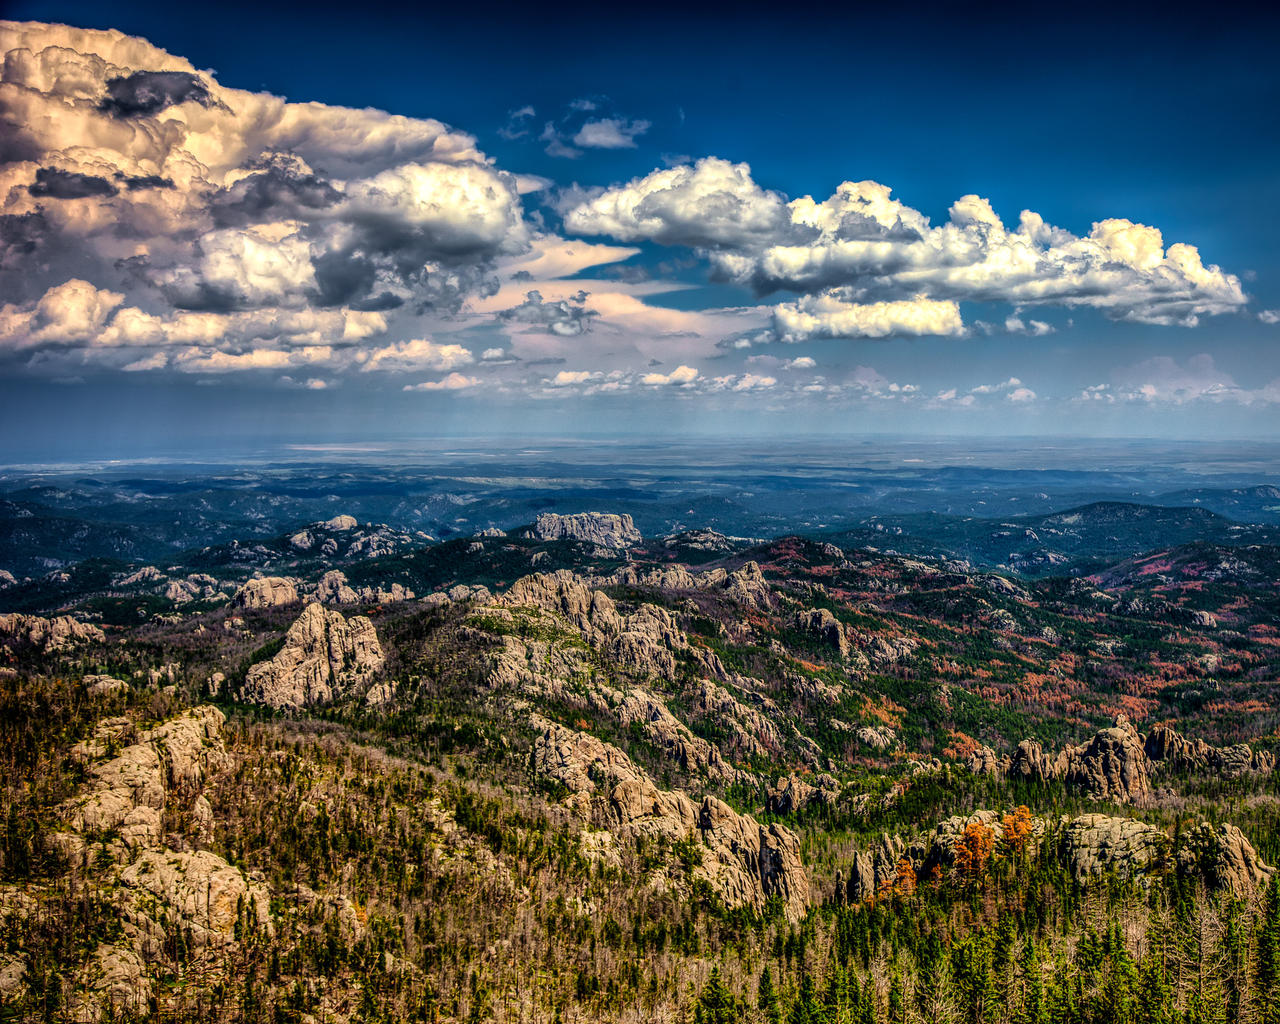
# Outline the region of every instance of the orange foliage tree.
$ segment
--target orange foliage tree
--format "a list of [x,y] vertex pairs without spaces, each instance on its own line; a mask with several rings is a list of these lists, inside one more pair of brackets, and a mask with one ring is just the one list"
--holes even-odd
[[1033,831],[1033,821],[1031,813],[1027,806],[1021,805],[1002,819],[1002,842],[1010,854],[1015,857],[1021,857],[1026,850],[1027,842]]
[[995,843],[993,830],[978,820],[967,825],[963,834],[955,840],[953,847],[957,869],[964,875],[976,878],[983,871],[993,852]]

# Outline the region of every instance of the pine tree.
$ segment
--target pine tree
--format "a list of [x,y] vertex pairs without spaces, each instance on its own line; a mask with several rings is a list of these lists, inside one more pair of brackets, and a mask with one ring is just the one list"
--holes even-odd
[[1272,877],[1265,899],[1261,925],[1258,932],[1256,960],[1254,969],[1255,1001],[1258,1008],[1260,1024],[1280,1024],[1280,873]]

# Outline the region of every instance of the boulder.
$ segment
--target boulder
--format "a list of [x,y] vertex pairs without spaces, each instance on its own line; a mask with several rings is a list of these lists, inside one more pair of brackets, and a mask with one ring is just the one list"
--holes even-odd
[[341,698],[354,688],[369,681],[384,665],[385,657],[372,622],[365,616],[345,617],[314,602],[307,606],[286,634],[284,646],[270,661],[254,665],[247,675],[244,688],[244,699],[281,710],[296,709]]

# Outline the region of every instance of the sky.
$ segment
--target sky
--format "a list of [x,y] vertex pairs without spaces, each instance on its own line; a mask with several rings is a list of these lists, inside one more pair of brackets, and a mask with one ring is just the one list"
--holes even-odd
[[1173,8],[914,5],[906,12],[797,5],[423,8],[228,3],[205,7],[5,0],[0,46],[0,459],[145,453],[179,447],[434,436],[1047,436],[1275,439],[1280,421],[1280,253],[1272,240],[1280,207],[1278,18],[1177,17]]

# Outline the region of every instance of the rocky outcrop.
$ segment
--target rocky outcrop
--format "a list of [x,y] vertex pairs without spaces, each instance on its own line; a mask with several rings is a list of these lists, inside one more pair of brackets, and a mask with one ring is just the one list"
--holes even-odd
[[1230,889],[1238,897],[1261,889],[1268,884],[1276,869],[1263,863],[1250,842],[1236,826],[1224,823],[1215,827],[1208,823],[1202,823],[1183,835],[1176,851],[1179,868],[1184,871],[1191,870],[1199,872],[1211,886]]
[[876,750],[883,751],[889,750],[899,741],[894,729],[887,725],[871,726],[864,725],[854,729],[854,736],[859,742]]
[[[199,707],[153,729],[139,733],[131,742],[125,742],[132,734],[132,724],[125,718],[103,720],[93,738],[74,746],[72,755],[88,766],[89,792],[60,806],[60,813],[76,836],[87,831],[118,834],[118,842],[130,850],[155,845],[161,841],[162,814],[168,801],[178,798],[193,802],[208,774],[221,766],[225,757],[220,731],[225,718],[215,707]],[[106,757],[113,748],[118,748],[116,755]]]
[[1007,758],[1001,759],[991,747],[983,745],[974,750],[969,759],[968,764],[969,770],[975,774],[998,777],[1008,772],[1010,766]]
[[794,774],[779,777],[776,783],[767,790],[765,800],[766,807],[771,813],[787,815],[817,807],[833,807],[839,795],[839,784],[831,775],[821,775],[815,778],[816,785],[808,783]]
[[[1146,755],[1141,737],[1126,716],[1120,715],[1112,727],[1101,730],[1085,744],[1066,747],[1055,756],[1050,756],[1036,740],[1021,741],[1010,758],[1007,770],[1009,777],[1044,783],[1061,781],[1098,799],[1121,803],[1133,803],[1150,795],[1151,788]],[[980,764],[991,765],[991,760],[984,758]]]
[[299,596],[295,584],[290,580],[280,577],[259,577],[248,581],[238,589],[232,599],[233,606],[240,609],[253,610],[287,606],[298,602]]
[[[1171,838],[1164,830],[1136,819],[1088,813],[1075,818],[1031,818],[1027,839],[1029,855],[1056,857],[1078,882],[1085,883],[1108,876],[1142,880],[1169,870],[1200,876],[1213,889],[1228,889],[1238,897],[1257,891],[1267,884],[1275,870],[1261,861],[1251,844],[1234,825],[1214,826],[1205,823]],[[954,816],[938,823],[934,830],[910,842],[897,835],[883,835],[875,845],[854,855],[835,898],[855,902],[872,898],[902,878],[902,861],[913,879],[926,879],[947,871],[955,864],[957,843],[970,825],[979,824],[991,834],[993,854],[999,854],[1004,835],[1006,816],[990,810],[980,810],[966,816]]]
[[1077,747],[1067,747],[1060,756],[1064,761],[1062,769],[1064,782],[1101,799],[1124,803],[1131,803],[1150,794],[1151,788],[1142,738],[1126,716],[1117,716],[1115,726],[1100,731],[1087,743]]
[[541,541],[571,540],[595,545],[603,549],[622,550],[640,543],[642,538],[630,515],[605,513],[583,513],[571,515],[561,515],[553,513],[541,513],[537,518],[528,536]]
[[69,616],[50,618],[21,614],[0,614],[0,641],[33,646],[46,653],[66,649],[77,643],[104,642],[106,638],[102,630],[95,626],[83,623]]
[[339,570],[331,570],[324,575],[317,587],[315,596],[318,601],[330,604],[376,603],[381,604],[396,603],[414,599],[416,595],[413,591],[399,583],[392,583],[389,588],[366,586],[359,588],[351,587],[344,573]]
[[87,675],[83,679],[87,694],[92,697],[107,697],[127,694],[130,688],[125,681],[106,675]]
[[1154,727],[1146,739],[1145,751],[1148,758],[1180,771],[1215,773],[1232,779],[1246,774],[1268,774],[1275,769],[1275,756],[1268,751],[1255,751],[1247,744],[1239,744],[1228,747],[1214,747],[1201,739],[1182,736],[1165,722]]
[[571,791],[567,802],[581,814],[593,816],[618,835],[639,837],[663,837],[671,842],[693,839],[698,842],[699,862],[693,867],[693,878],[706,880],[729,907],[748,906],[760,911],[769,897],[778,896],[790,921],[799,921],[809,903],[809,881],[800,857],[798,837],[781,825],[762,826],[750,815],[740,815],[719,799],[708,796],[698,805],[684,792],[663,790],[621,750],[590,735],[540,720],[542,732],[534,746],[532,765],[535,775],[557,781]]
[[818,639],[834,648],[841,658],[847,657],[850,649],[849,642],[842,624],[828,608],[802,610],[796,613],[795,620],[796,628]]
[[120,924],[119,938],[99,946],[77,974],[70,1019],[94,1021],[147,1012],[153,996],[157,967],[176,939],[194,952],[234,944],[237,919],[245,913],[264,929],[270,929],[268,890],[220,856],[202,847],[212,841],[213,811],[203,792],[206,782],[228,762],[220,731],[225,717],[213,707],[197,707],[150,730],[140,730],[127,718],[102,720],[92,737],[72,747],[72,756],[87,766],[86,790],[57,808],[65,828],[51,837],[57,849],[82,870],[105,872],[97,891],[108,894]]
[[495,603],[501,607],[538,607],[563,618],[589,642],[620,633],[622,622],[613,601],[601,591],[594,590],[584,581],[569,570],[560,570],[554,573],[536,574],[519,579]]
[[1111,872],[1124,877],[1131,877],[1143,873],[1167,855],[1170,847],[1168,836],[1160,829],[1137,820],[1089,813],[1066,822],[1062,830],[1061,847],[1065,861],[1076,879],[1081,880]]
[[769,609],[772,604],[771,590],[757,562],[749,561],[739,569],[727,575],[722,585],[723,591],[728,598],[736,603],[763,610]]
[[247,675],[244,688],[244,699],[282,710],[292,710],[341,698],[368,681],[383,667],[385,657],[372,622],[365,616],[354,616],[348,619],[316,602],[308,605],[286,634],[284,646],[270,661],[254,665]]

